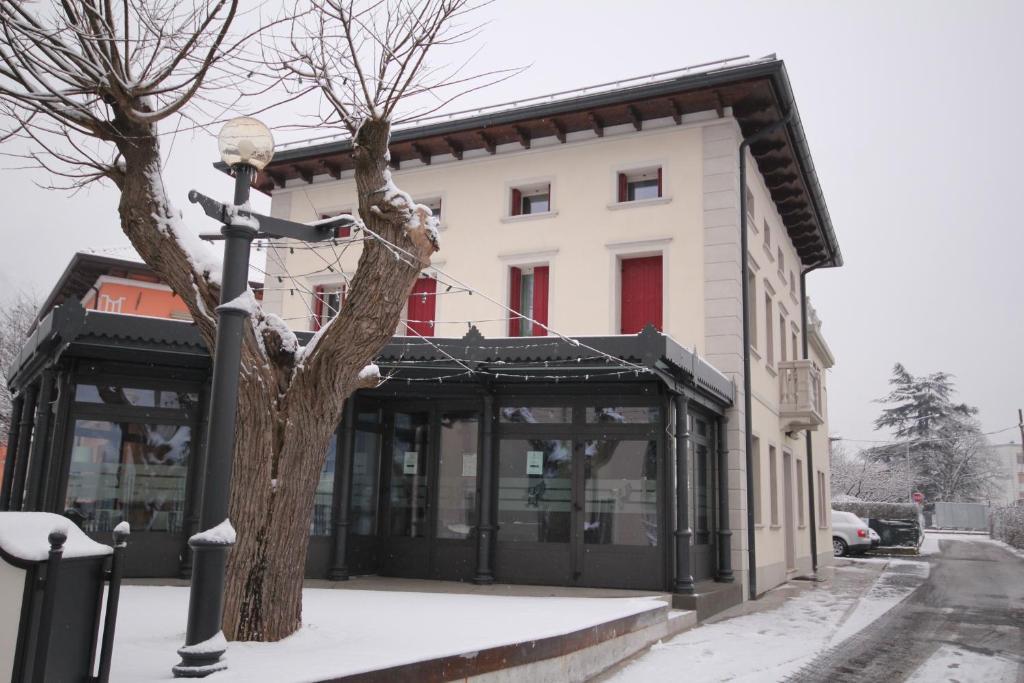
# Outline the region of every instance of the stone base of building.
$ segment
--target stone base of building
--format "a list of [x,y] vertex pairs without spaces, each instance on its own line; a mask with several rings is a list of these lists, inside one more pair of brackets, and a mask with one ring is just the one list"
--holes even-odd
[[702,621],[744,601],[744,590],[741,582],[721,583],[709,580],[698,582],[695,586],[695,594],[683,594],[677,593],[672,595],[672,604],[674,608],[696,612],[698,622]]

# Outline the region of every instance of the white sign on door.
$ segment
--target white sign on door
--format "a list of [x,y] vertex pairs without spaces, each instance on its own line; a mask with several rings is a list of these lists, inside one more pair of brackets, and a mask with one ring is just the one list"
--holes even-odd
[[543,475],[543,457],[544,453],[541,451],[527,451],[526,472],[527,475]]
[[462,457],[462,477],[476,477],[477,471],[477,453],[464,453]]
[[415,451],[404,452],[403,474],[410,475],[414,475],[418,474],[418,466],[419,454]]

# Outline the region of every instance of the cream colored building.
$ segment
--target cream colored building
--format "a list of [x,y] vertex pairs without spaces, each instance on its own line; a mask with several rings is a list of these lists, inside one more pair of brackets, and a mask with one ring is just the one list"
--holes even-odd
[[[737,388],[727,425],[732,568],[749,593],[751,555],[756,565],[756,594],[812,569],[811,544],[815,539],[819,566],[830,561],[827,370],[835,363],[813,308],[803,329],[801,272],[842,262],[781,62],[773,58],[725,63],[421,122],[395,131],[392,148],[394,183],[439,215],[441,248],[423,274],[434,279],[431,323],[420,321],[422,306],[412,305],[408,315],[424,336],[458,338],[474,325],[486,339],[514,334],[506,306],[540,320],[536,297],[523,299],[524,288],[546,286],[546,325],[569,337],[619,335],[651,306],[652,288],[660,285],[659,329],[729,378]],[[280,240],[269,244],[264,305],[298,330],[314,330],[344,298],[339,293],[355,270],[362,244],[358,232],[316,249]],[[272,195],[272,215],[304,223],[352,210],[358,205],[351,170],[346,169],[346,140],[327,139],[284,148],[257,184]],[[744,384],[743,268],[741,254],[741,200],[746,191],[751,447],[748,454]],[[740,183],[739,151],[745,136],[785,118],[790,121],[748,149],[746,185]],[[624,274],[635,265],[646,269],[642,286],[628,280],[631,300],[623,305]],[[748,505],[748,474],[753,483],[753,511]]]

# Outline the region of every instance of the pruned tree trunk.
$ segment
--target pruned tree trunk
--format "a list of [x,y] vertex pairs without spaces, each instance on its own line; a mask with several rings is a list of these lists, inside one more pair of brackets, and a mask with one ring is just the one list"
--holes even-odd
[[[415,207],[392,183],[386,160],[390,126],[386,121],[366,121],[359,130],[355,155],[355,177],[360,199],[359,212],[367,227],[385,240],[367,240],[345,306],[312,343],[312,354],[282,376],[268,379],[253,363],[264,359],[244,358],[233,486],[231,496],[231,518],[236,524],[239,539],[229,558],[224,624],[225,635],[234,640],[277,640],[295,631],[301,624],[301,592],[315,493],[326,455],[328,442],[338,425],[344,400],[364,382],[358,377],[392,335],[413,284],[436,247],[425,207]],[[343,347],[331,342],[341,334],[349,341]],[[391,243],[407,253],[396,259]],[[288,390],[280,392],[282,379]]]

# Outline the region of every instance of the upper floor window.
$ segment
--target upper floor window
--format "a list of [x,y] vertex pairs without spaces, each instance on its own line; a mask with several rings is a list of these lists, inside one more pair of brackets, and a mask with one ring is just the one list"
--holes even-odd
[[426,206],[430,209],[433,216],[439,224],[443,222],[442,215],[442,197],[432,197],[417,200],[417,204],[422,204]]
[[[350,214],[352,213],[351,209],[344,209],[329,212],[321,213],[319,218],[322,220],[332,218],[344,214]],[[346,238],[351,236],[351,226],[344,226],[335,228],[335,238]]]
[[659,330],[663,330],[662,255],[634,258],[623,258],[620,263],[620,330],[622,334],[636,334],[649,324]]
[[325,324],[339,313],[346,297],[346,285],[342,283],[334,285],[319,285],[314,288],[312,330],[316,331],[322,328]]
[[510,267],[509,307],[511,311],[509,319],[509,337],[547,336],[548,310],[549,266],[545,265],[531,266]]
[[756,230],[756,226],[754,226],[755,206],[755,202],[753,193],[749,187],[745,187],[745,192],[746,212],[749,222]]
[[785,277],[785,266],[784,253],[780,245],[777,249],[777,264],[779,272]]
[[789,284],[790,288],[790,292],[795,298],[796,294],[796,280],[794,271],[790,270],[790,280]]
[[511,188],[510,215],[514,216],[544,213],[549,213],[551,209],[551,183],[537,183]]
[[748,272],[747,276],[748,280],[747,302],[748,308],[748,315],[749,333],[750,337],[749,342],[750,347],[756,349],[758,336],[757,325],[757,301],[756,278],[753,272]]
[[662,197],[662,170],[661,166],[618,173],[617,180],[618,184],[617,199],[620,203],[624,202],[654,199]]
[[763,224],[764,242],[764,247],[770,249],[771,245],[771,232],[770,227],[766,219]]
[[774,365],[774,344],[772,299],[770,294],[765,293],[765,329],[766,335],[765,356],[767,365],[770,367]]

